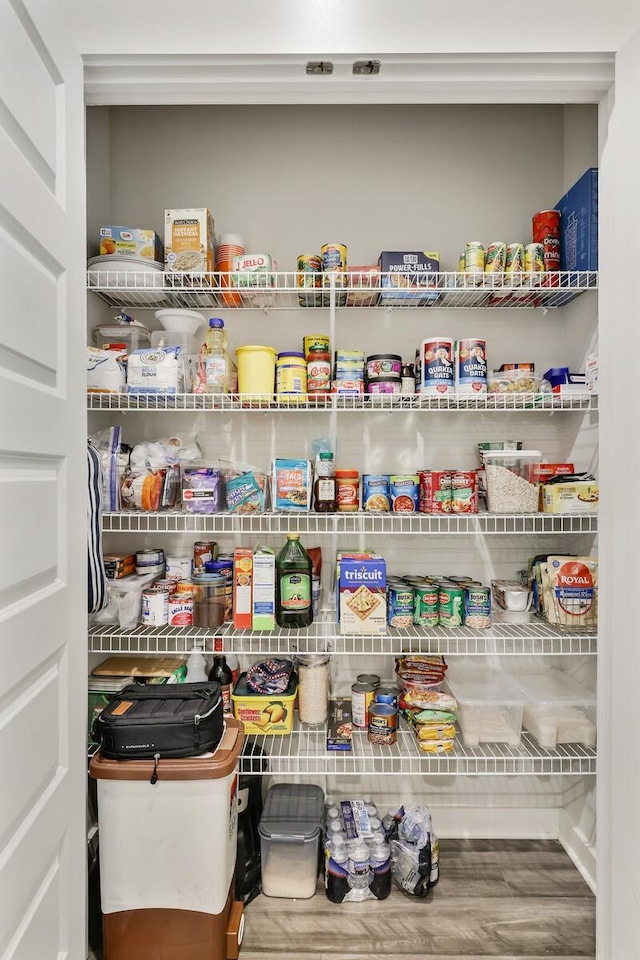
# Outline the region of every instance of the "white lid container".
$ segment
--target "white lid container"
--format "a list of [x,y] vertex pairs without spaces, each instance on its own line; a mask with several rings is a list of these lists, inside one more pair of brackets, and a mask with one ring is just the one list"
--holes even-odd
[[319,846],[324,812],[324,796],[321,788],[311,784],[276,784],[269,790],[259,825],[261,842],[262,892],[267,896],[279,898],[304,899],[312,897],[316,891],[318,871]]
[[111,323],[98,326],[94,332],[94,339],[96,346],[122,343],[126,344],[128,353],[148,347],[150,343],[150,332],[144,325],[137,323],[126,324]]
[[458,702],[458,720],[465,746],[474,747],[483,742],[500,742],[514,747],[520,744],[523,707],[527,700],[508,674],[486,668],[458,665],[449,668],[445,685]]
[[585,746],[594,747],[596,738],[595,714],[596,694],[571,677],[558,670],[550,669],[534,673],[517,674],[512,678],[528,701],[524,708],[523,717],[524,726],[536,739],[542,747],[554,750],[559,743],[581,743]]
[[538,450],[527,450],[523,451],[487,451],[483,453],[487,498],[487,505],[489,513],[537,513],[539,509],[539,468],[542,461],[542,453]]

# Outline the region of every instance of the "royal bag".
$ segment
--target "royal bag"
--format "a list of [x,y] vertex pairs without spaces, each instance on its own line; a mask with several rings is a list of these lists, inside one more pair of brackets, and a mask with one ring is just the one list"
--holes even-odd
[[223,735],[223,704],[220,683],[214,681],[207,682],[161,685],[132,684],[124,688],[118,696],[105,706],[94,722],[93,733],[105,757],[118,760],[135,759],[156,759],[171,757],[191,757],[215,750]]

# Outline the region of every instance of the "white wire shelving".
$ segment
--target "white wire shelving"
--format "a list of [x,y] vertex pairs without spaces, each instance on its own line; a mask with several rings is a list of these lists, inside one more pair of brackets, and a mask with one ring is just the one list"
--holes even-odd
[[93,411],[127,411],[190,412],[209,411],[245,413],[250,412],[261,413],[276,412],[299,413],[316,412],[329,413],[334,410],[350,412],[375,411],[405,411],[409,410],[455,412],[543,412],[568,411],[587,412],[598,409],[598,394],[585,392],[561,395],[521,393],[470,395],[453,395],[442,397],[416,395],[412,396],[377,395],[315,397],[310,394],[300,401],[275,395],[253,395],[231,394],[222,395],[185,393],[177,394],[147,394],[143,395],[88,392],[87,397],[87,409]]
[[[296,721],[291,736],[248,736],[240,762],[241,773],[291,775],[371,775],[388,774],[415,775],[466,775],[485,776],[504,775],[565,775],[582,776],[596,774],[596,751],[577,744],[558,745],[555,750],[542,748],[529,734],[523,733],[519,746],[513,747],[497,743],[482,744],[475,748],[466,747],[459,738],[452,753],[436,756],[421,754],[414,733],[401,722],[396,744],[389,746],[374,745],[369,742],[365,731],[354,730],[351,752],[326,750],[326,728],[305,728]],[[253,743],[268,756],[266,766],[263,754],[253,750]]]
[[[112,268],[87,271],[87,288],[113,307],[173,307],[259,310],[282,309],[326,309],[333,304],[338,308],[392,309],[443,308],[545,309],[561,307],[586,290],[597,289],[598,272],[515,273],[479,274],[451,272],[432,273],[424,277],[382,274],[379,280],[372,280],[368,275],[347,277],[336,274],[315,274],[292,272],[253,274],[243,277],[241,285],[230,285],[230,274],[212,273],[185,274],[156,271],[126,271],[115,260]],[[317,285],[300,287],[300,283]]]
[[209,515],[174,512],[104,512],[102,518],[102,528],[105,533],[150,533],[283,534],[291,532],[323,534],[381,534],[404,535],[431,534],[492,535],[541,534],[592,534],[598,531],[598,514],[492,514],[483,512],[475,514],[371,513],[360,512],[328,514],[308,512],[237,514],[222,513]]
[[150,627],[140,625],[126,631],[115,625],[92,625],[89,629],[89,651],[95,653],[115,653],[186,654],[194,648],[206,653],[214,653],[214,639],[221,639],[224,652],[259,656],[284,654],[329,652],[338,655],[399,655],[405,652],[450,655],[587,655],[596,653],[597,637],[595,632],[563,629],[551,625],[536,616],[528,623],[508,623],[495,616],[492,628],[484,630],[468,628],[390,628],[383,634],[341,635],[337,624],[327,614],[308,628],[293,630],[278,628],[272,631],[235,630],[230,623],[215,631],[200,627]]

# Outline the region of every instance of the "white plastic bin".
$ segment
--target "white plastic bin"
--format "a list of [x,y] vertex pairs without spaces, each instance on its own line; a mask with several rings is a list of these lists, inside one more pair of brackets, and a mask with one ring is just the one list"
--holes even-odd
[[487,508],[490,513],[535,513],[539,511],[539,468],[542,461],[542,453],[536,450],[525,451],[484,451],[483,456],[487,497]]
[[526,699],[510,676],[501,672],[482,667],[468,667],[460,665],[450,667],[447,674],[446,686],[458,703],[458,720],[464,746],[475,747],[484,742],[504,743],[513,747],[520,745],[523,710]]
[[580,743],[587,747],[594,747],[596,742],[596,697],[593,692],[569,676],[557,670],[549,669],[538,673],[513,675],[513,679],[527,700],[523,713],[523,725],[535,738],[542,748],[555,749],[559,743]]

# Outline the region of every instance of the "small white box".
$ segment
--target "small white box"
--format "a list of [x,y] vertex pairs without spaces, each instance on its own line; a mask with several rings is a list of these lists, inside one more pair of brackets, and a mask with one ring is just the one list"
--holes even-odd
[[253,559],[253,589],[252,612],[252,629],[257,631],[264,630],[273,630],[275,626],[275,556],[272,551],[265,548],[255,552]]

